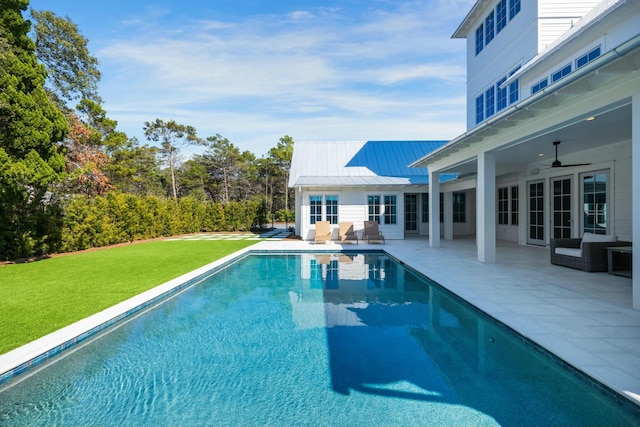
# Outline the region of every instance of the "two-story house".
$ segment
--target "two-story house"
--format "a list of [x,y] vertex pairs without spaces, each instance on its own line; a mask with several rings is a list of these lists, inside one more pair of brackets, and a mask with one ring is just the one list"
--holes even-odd
[[[640,241],[640,197],[633,197],[640,187],[640,1],[624,0],[580,1],[572,0],[478,0],[452,37],[466,39],[468,55],[467,131],[415,162],[411,166],[428,167],[430,215],[440,210],[441,193],[452,192],[438,178],[441,174],[458,173],[457,190],[466,176],[470,193],[475,195],[476,233],[479,262],[494,262],[498,238],[531,245],[548,245],[552,238],[580,237],[586,232],[616,235],[622,240]],[[432,247],[440,246],[441,223],[434,221],[429,224],[429,240]],[[633,278],[634,308],[640,308],[640,273]],[[640,256],[632,260],[636,271],[640,271]]]

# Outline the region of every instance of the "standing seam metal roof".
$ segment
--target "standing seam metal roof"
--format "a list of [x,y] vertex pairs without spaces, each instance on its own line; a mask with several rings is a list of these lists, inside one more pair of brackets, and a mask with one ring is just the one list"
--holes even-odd
[[[295,142],[290,173],[289,186],[350,186],[428,184],[428,171],[424,168],[412,168],[408,166],[423,156],[444,145],[447,141],[309,141]],[[443,180],[452,178],[444,176]]]

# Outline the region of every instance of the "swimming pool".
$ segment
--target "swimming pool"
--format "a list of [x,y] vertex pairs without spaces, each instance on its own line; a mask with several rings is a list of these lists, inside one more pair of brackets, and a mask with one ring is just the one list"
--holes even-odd
[[636,407],[569,368],[409,268],[381,253],[307,253],[247,256],[149,310],[134,317],[40,369],[6,383],[0,393],[0,425],[442,425],[640,425]]

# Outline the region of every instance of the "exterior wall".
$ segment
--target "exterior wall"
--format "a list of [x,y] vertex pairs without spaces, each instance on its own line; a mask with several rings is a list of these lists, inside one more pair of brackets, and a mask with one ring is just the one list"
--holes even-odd
[[[374,194],[379,195],[395,195],[397,199],[397,224],[380,224],[379,228],[386,239],[393,240],[405,239],[405,235],[415,235],[428,236],[429,224],[422,222],[422,195],[429,192],[428,186],[414,186],[399,188],[345,188],[341,189],[323,188],[304,189],[296,191],[296,233],[304,240],[313,240],[315,231],[315,225],[310,224],[310,216],[309,195],[338,195],[339,200],[338,209],[338,222],[347,221],[353,222],[356,233],[360,237],[364,228],[364,222],[368,216],[368,195]],[[466,223],[453,223],[453,232],[454,236],[475,234],[475,189],[471,188],[456,189],[452,186],[450,191],[466,191]],[[404,221],[405,217],[404,194],[418,194],[418,210],[417,214],[418,228],[418,233],[405,233]],[[332,239],[337,241],[338,237],[339,224],[331,224]]]
[[601,0],[593,0],[589,1],[581,0],[564,0],[560,2],[556,0],[538,0],[538,12],[539,16],[538,31],[539,35],[538,50],[540,53],[549,45],[569,29],[581,18],[596,6]]
[[495,0],[472,26],[470,33],[466,35],[467,43],[467,130],[476,126],[475,111],[475,99],[488,88],[497,83],[502,77],[506,76],[517,67],[521,66],[536,55],[538,46],[537,1],[521,1],[522,9],[492,41],[476,57],[475,50],[475,30],[483,21],[491,9],[495,9],[497,2]]
[[[603,23],[592,24],[597,27],[597,31],[585,31],[568,41],[566,47],[560,52],[550,53],[544,60],[529,69],[520,78],[521,100],[531,96],[531,86],[537,83],[542,79],[549,76],[568,64],[572,64],[572,73],[576,68],[576,59],[600,45],[601,51],[601,56],[628,40],[637,35],[637,30],[640,26],[640,2],[635,2],[630,6],[635,10],[627,10],[623,12],[612,12],[617,15],[616,19],[610,19]],[[567,4],[567,15],[589,12],[588,8],[600,2],[581,2],[564,0],[563,4]],[[554,20],[557,26],[567,25],[558,23],[565,18],[559,18]],[[550,6],[556,3],[552,0],[544,0]],[[551,22],[552,18],[544,18],[540,22]],[[547,37],[551,37],[552,30],[546,29]],[[575,3],[585,3],[584,7]],[[568,19],[573,21],[573,17]]]

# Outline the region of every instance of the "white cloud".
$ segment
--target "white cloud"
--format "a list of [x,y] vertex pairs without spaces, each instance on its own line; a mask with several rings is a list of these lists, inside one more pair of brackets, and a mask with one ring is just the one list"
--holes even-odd
[[[121,38],[109,41],[97,54],[103,65],[102,94],[107,110],[128,134],[141,138],[143,122],[158,118],[173,119],[195,126],[203,136],[221,133],[237,146],[260,155],[276,144],[285,133],[299,139],[445,139],[457,136],[464,128],[465,45],[459,41],[449,39],[463,15],[448,22],[444,20],[454,10],[451,1],[425,2],[404,2],[395,10],[371,9],[359,16],[352,16],[349,10],[328,9],[298,10],[282,16],[256,16],[241,22],[199,19],[185,24],[168,27],[155,25],[153,19],[147,19],[144,27]],[[470,7],[471,1],[452,1]],[[163,10],[154,10],[154,16],[162,16]]]

